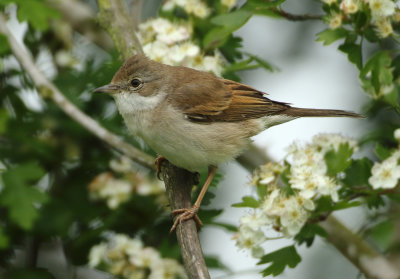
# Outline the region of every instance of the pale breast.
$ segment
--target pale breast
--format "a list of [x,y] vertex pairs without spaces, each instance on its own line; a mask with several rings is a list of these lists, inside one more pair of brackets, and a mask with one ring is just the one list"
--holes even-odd
[[134,133],[143,138],[146,143],[159,154],[165,157],[174,164],[191,171],[197,171],[202,168],[211,165],[217,166],[223,162],[228,161],[237,156],[247,147],[250,142],[250,137],[262,131],[263,125],[262,121],[254,119],[242,122],[228,123],[230,122],[215,122],[208,124],[201,124],[192,122],[187,119],[180,113],[169,106],[164,104],[153,110],[123,116],[129,129]]

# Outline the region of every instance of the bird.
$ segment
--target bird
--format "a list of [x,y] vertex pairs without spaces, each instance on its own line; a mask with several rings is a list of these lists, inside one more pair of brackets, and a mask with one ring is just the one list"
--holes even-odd
[[211,73],[181,66],[172,66],[154,61],[141,54],[136,54],[126,60],[116,73],[109,84],[95,89],[93,93],[109,93],[114,99],[117,107],[131,133],[143,139],[160,156],[156,159],[158,163],[164,159],[179,167],[195,173],[208,166],[208,173],[207,178],[195,202],[191,208],[184,208],[175,210],[171,213],[176,216],[171,232],[175,229],[178,224],[193,218],[201,228],[201,222],[197,215],[202,200],[220,164],[231,160],[244,152],[251,142],[251,137],[260,133],[270,127],[302,117],[342,117],[363,118],[360,114],[349,111],[330,109],[296,108],[287,103],[275,101],[268,98],[267,94],[252,87],[238,82],[216,76]]

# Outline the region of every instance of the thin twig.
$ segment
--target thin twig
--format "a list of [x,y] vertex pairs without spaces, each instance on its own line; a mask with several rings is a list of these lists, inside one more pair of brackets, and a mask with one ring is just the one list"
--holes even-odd
[[304,14],[298,15],[292,14],[285,11],[284,10],[275,8],[276,9],[272,9],[272,11],[288,20],[293,21],[299,21],[316,20],[320,20],[324,17],[321,15]]
[[118,136],[112,133],[101,126],[94,120],[80,110],[64,96],[54,84],[45,77],[45,76],[35,64],[31,56],[16,40],[8,28],[3,14],[0,14],[0,31],[6,35],[13,53],[19,62],[21,66],[31,78],[39,93],[45,98],[49,98],[55,103],[68,115],[88,130],[93,134],[133,160],[149,168],[154,169],[154,158],[151,156],[135,148],[131,145],[125,142]]
[[141,21],[142,12],[143,0],[133,0],[131,6],[131,14],[132,26],[136,31],[139,24]]
[[143,50],[137,36],[136,35],[134,26],[132,24],[132,20],[127,12],[127,8],[123,0],[98,0],[99,10],[100,10],[99,19],[103,26],[110,34],[119,52],[124,60],[128,59],[129,57],[133,55],[135,50],[140,54],[144,54]]
[[320,224],[328,234],[326,239],[333,245],[349,260],[369,279],[396,279],[400,278],[400,271],[362,238],[350,230],[338,220],[332,216],[329,216],[326,221],[320,223]]
[[105,50],[109,50],[113,47],[113,43],[110,37],[106,31],[100,27],[98,23],[95,20],[95,15],[92,9],[86,4],[80,1],[74,0],[63,1],[55,0],[46,0],[50,5],[61,13],[63,19],[69,23],[73,29],[82,34],[91,41]]
[[[197,231],[196,224],[193,219],[177,224],[176,233],[186,271],[190,279],[211,279],[207,269]],[[167,161],[163,161],[161,165],[162,175],[172,210],[191,207],[191,192],[193,185],[198,183],[197,175],[189,172],[181,168],[176,167]]]

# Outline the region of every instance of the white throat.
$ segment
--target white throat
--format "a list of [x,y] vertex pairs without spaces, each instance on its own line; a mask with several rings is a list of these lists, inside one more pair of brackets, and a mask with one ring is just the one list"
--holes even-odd
[[165,98],[166,94],[162,92],[155,95],[149,96],[142,96],[136,93],[121,93],[113,95],[118,108],[120,112],[123,116],[145,111],[152,110],[162,102]]

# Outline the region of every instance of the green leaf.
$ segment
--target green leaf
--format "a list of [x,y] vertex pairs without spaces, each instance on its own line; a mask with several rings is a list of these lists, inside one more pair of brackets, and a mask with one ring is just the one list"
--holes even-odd
[[371,160],[365,157],[364,158],[355,160],[352,160],[351,164],[348,169],[346,169],[345,173],[345,177],[343,181],[348,187],[357,186],[368,185],[368,179],[371,175],[371,170],[372,164]]
[[214,222],[214,221],[209,224],[220,227],[227,230],[227,231],[234,232],[234,233],[238,232],[238,230],[237,226],[231,224],[219,222]]
[[272,71],[276,70],[276,67],[275,67],[268,62],[262,59],[255,55],[250,54],[246,54],[258,63],[258,65],[262,67],[267,70],[272,72]]
[[336,211],[350,208],[360,206],[362,203],[359,201],[351,201],[353,202],[347,201],[339,201],[332,206],[331,211]]
[[[388,86],[392,84],[393,80],[393,76],[391,66],[392,61],[390,55],[389,51],[381,51],[376,53],[365,63],[364,67],[360,72],[360,77],[361,81],[370,79],[374,88],[376,92],[379,92],[381,87],[384,85]],[[370,73],[370,78],[368,77]]]
[[382,161],[386,159],[391,156],[391,151],[378,142],[379,143],[376,143],[374,151],[378,158]]
[[225,71],[228,72],[232,72],[244,70],[254,69],[259,67],[260,66],[256,65],[250,63],[254,60],[252,58],[248,58],[248,59],[234,63],[231,64],[225,68]]
[[208,50],[217,48],[225,43],[232,32],[228,29],[222,27],[218,27],[210,30],[205,36],[203,40],[203,45],[204,49]]
[[205,256],[204,259],[207,267],[209,268],[220,269],[224,270],[229,271],[229,268],[220,261],[217,257],[211,256]]
[[300,264],[301,258],[297,252],[293,244],[292,246],[285,247],[271,253],[264,255],[257,264],[259,265],[262,264],[271,263],[271,265],[262,271],[263,276],[271,275],[276,276],[282,273],[287,266],[292,268],[296,267],[299,262]]
[[365,199],[367,203],[368,208],[371,209],[375,209],[385,205],[385,201],[382,196],[377,193],[374,193],[365,198]]
[[0,135],[5,133],[6,132],[8,120],[10,119],[10,116],[7,110],[2,108],[0,108]]
[[380,248],[384,251],[388,249],[391,245],[394,239],[394,235],[395,229],[394,225],[393,220],[386,220],[381,222],[376,225],[370,230],[369,235]]
[[0,33],[0,55],[4,55],[9,53],[10,52],[10,48],[7,36],[4,36],[6,35]]
[[356,65],[358,69],[361,69],[362,67],[362,59],[361,46],[360,44],[350,43],[346,43],[339,46],[339,50],[347,54],[348,58],[349,61]]
[[390,89],[390,91],[385,93],[383,96],[383,98],[386,102],[392,106],[397,108],[397,110],[399,106],[398,101],[398,90],[396,86],[389,87]]
[[223,211],[224,210],[218,209],[210,209],[208,210],[204,209],[200,209],[198,213],[198,217],[201,219],[204,224],[209,224],[213,223],[214,218],[215,218],[220,215]]
[[274,17],[282,17],[272,9],[280,5],[286,1],[287,0],[273,0],[269,1],[261,0],[248,0],[244,6],[243,5],[242,9],[245,10],[252,12],[252,13],[262,15]]
[[311,246],[314,240],[315,236],[320,235],[318,236],[324,237],[328,236],[327,235],[326,231],[320,226],[317,224],[308,224],[306,223],[298,234],[296,235],[294,239],[301,245],[301,244],[305,243],[307,247]]
[[242,52],[240,49],[242,46],[242,38],[239,37],[229,36],[224,45],[222,45],[219,49],[223,54],[226,59],[231,63],[235,62],[237,59],[241,59],[243,57]]
[[[273,71],[274,69],[275,68],[266,61],[261,59],[256,56],[250,54],[246,54],[250,57],[248,59],[244,60],[234,63],[231,64],[225,68],[225,72],[234,72],[243,70],[247,70],[254,69],[262,67],[266,69],[266,70]],[[255,63],[252,62],[257,62]]]
[[323,45],[329,45],[338,40],[345,37],[349,34],[349,31],[343,28],[338,28],[336,29],[327,29],[317,34],[317,41],[319,41],[323,42]]
[[47,201],[47,195],[31,185],[44,175],[44,170],[34,163],[25,163],[7,171],[2,174],[4,184],[4,188],[0,196],[0,204],[8,208],[11,220],[12,220],[22,228],[26,230],[30,230],[38,216],[38,212],[37,205]]
[[221,26],[232,31],[236,30],[243,26],[249,19],[252,15],[252,13],[247,11],[242,10],[238,10],[238,11],[231,12],[226,14],[222,14],[214,17],[210,20],[213,24]]
[[325,159],[327,166],[327,174],[331,176],[334,176],[339,173],[347,169],[351,163],[351,162],[350,158],[353,152],[353,150],[348,143],[344,143],[346,144],[340,144],[338,151],[332,150],[328,151],[325,155]]
[[252,15],[252,13],[243,10],[239,10],[226,14],[219,15],[211,19],[212,23],[221,27],[217,27],[208,32],[205,36],[203,40],[203,45],[206,50],[217,48],[225,43],[234,31],[238,29],[245,24]]
[[19,21],[28,21],[32,25],[34,29],[36,29],[40,31],[44,31],[48,29],[50,19],[59,18],[59,12],[47,5],[43,1],[37,0],[28,0],[30,1],[23,0],[19,0],[14,2],[16,2],[18,6],[17,15]]
[[55,277],[47,270],[43,268],[36,268],[34,269],[19,269],[8,271],[5,277],[5,278],[12,279],[28,279],[26,278],[33,279],[54,279]]
[[3,250],[9,247],[9,239],[8,235],[5,234],[3,227],[0,227],[0,250]]
[[241,203],[237,203],[232,205],[234,207],[244,207],[257,208],[259,205],[260,204],[258,200],[251,196],[244,196],[243,198],[242,196],[242,201]]

